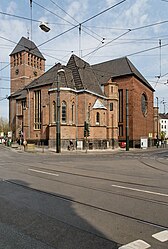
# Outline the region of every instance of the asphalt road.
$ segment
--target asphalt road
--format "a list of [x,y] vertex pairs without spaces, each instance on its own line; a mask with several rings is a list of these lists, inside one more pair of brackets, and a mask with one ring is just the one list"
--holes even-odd
[[5,249],[27,249],[31,248],[36,249],[49,249],[53,248],[64,249],[92,249],[109,249],[115,249],[119,248],[124,249],[143,249],[150,248],[157,249],[168,248],[168,149],[110,152],[92,152],[91,154],[71,152],[58,154],[54,153],[29,153],[0,146],[0,248]]

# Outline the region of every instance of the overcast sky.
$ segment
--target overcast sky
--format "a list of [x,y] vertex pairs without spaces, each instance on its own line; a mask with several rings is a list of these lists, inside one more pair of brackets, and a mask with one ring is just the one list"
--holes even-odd
[[[164,106],[167,113],[168,111],[168,14],[168,0],[80,0],[76,1],[68,0],[33,0],[32,8],[30,8],[30,0],[0,0],[0,116],[8,117],[8,100],[4,98],[10,94],[10,76],[9,55],[22,36],[28,37],[33,40],[46,59],[46,71],[57,62],[66,64],[72,53],[80,56],[90,64],[98,63],[120,57],[127,56],[142,74],[149,82],[155,90],[155,100],[158,96],[159,102],[160,112],[164,112]],[[39,27],[40,21],[48,22],[48,24],[51,29],[48,33],[43,32]],[[81,33],[79,36],[79,22],[81,25]]]

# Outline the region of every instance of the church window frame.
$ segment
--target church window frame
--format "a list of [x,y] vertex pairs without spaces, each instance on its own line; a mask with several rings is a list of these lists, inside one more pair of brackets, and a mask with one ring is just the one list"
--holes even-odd
[[34,130],[40,130],[41,128],[41,91],[39,90],[35,91],[34,92]]
[[62,101],[61,110],[62,110],[61,115],[61,121],[62,123],[66,123],[67,121],[67,105],[65,101]]
[[98,112],[96,112],[96,125],[100,125],[100,113]]

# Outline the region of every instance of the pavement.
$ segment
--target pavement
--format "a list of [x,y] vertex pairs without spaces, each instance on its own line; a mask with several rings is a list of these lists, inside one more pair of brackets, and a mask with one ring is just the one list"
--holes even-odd
[[[120,153],[131,153],[129,152],[139,153],[149,152],[161,150],[166,150],[168,149],[168,145],[167,143],[166,147],[161,147],[161,146],[157,148],[156,146],[145,148],[129,148],[128,152],[127,150],[126,152],[126,148],[123,148],[117,147],[113,149],[112,148],[104,149],[81,150],[77,150],[75,149],[70,151],[66,149],[61,149],[61,153],[59,154],[66,154],[70,155],[77,154],[100,154],[100,153],[104,154],[108,153],[107,154],[115,153],[113,154]],[[45,153],[45,154],[56,153],[56,149],[54,148],[48,148],[48,146],[31,146],[24,148],[23,144],[22,146],[14,144],[9,148],[16,150],[20,152]]]

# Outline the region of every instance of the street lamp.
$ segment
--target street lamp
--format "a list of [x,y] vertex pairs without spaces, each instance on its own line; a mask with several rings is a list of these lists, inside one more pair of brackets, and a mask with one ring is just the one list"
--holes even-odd
[[45,22],[41,22],[39,26],[41,29],[42,30],[45,32],[49,32],[50,30],[49,26],[46,24],[49,24]]
[[61,131],[60,126],[60,73],[65,72],[64,69],[61,69],[57,71],[57,90],[56,101],[57,105],[56,112],[57,115],[55,116],[57,117],[56,122],[56,152],[59,153],[61,152],[61,134],[60,129]]

